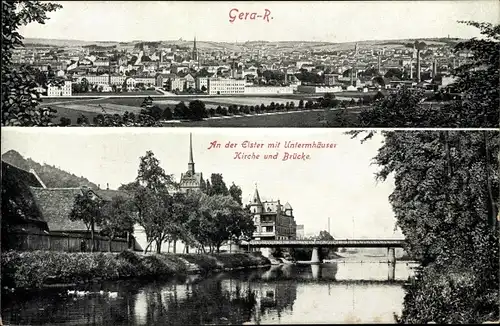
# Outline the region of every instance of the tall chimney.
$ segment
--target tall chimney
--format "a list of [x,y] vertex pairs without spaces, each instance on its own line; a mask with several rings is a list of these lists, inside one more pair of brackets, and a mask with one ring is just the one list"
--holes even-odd
[[106,190],[109,190],[109,183],[107,183],[106,186]]
[[437,63],[436,58],[433,62],[433,64],[432,77],[435,78],[437,74]]
[[420,50],[417,49],[417,83],[421,81],[421,75],[420,77],[421,69],[420,54]]
[[379,51],[378,58],[378,69],[377,67],[378,71],[378,74],[382,73],[381,72],[381,56]]
[[410,58],[410,80],[413,80],[413,61],[412,59],[414,58]]

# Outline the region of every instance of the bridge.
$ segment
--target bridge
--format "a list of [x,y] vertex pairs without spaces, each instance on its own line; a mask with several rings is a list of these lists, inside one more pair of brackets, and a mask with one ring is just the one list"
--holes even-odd
[[271,248],[281,247],[288,248],[320,247],[339,248],[339,247],[346,248],[403,248],[405,244],[405,240],[397,239],[347,239],[345,240],[252,240],[247,244],[253,248],[260,248],[264,247]]
[[247,243],[248,247],[253,249],[258,248],[313,248],[310,264],[320,264],[322,261],[320,248],[382,248],[387,248],[388,259],[388,263],[395,266],[396,261],[395,252],[395,248],[403,248],[406,242],[404,239],[345,239],[343,240],[252,240]]

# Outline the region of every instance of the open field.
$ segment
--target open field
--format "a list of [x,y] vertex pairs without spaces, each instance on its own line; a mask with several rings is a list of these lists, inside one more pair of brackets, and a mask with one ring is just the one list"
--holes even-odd
[[75,96],[88,96],[92,97],[107,96],[118,96],[122,97],[135,96],[147,96],[151,95],[153,96],[162,95],[164,94],[155,90],[144,90],[146,91],[141,91],[121,92],[117,93],[113,92],[96,92],[80,93],[76,93],[72,95]]
[[105,103],[99,104],[101,103],[95,104],[86,103],[84,104],[66,104],[58,105],[57,108],[63,108],[71,110],[75,110],[84,112],[108,114],[122,114],[127,111],[136,114],[140,113],[142,108],[138,107],[119,105],[115,104]]
[[57,124],[59,123],[61,118],[63,117],[67,118],[71,120],[71,125],[77,125],[77,119],[83,115],[88,118],[90,122],[92,122],[94,117],[101,113],[99,112],[88,112],[71,109],[66,108],[62,107],[54,107],[57,111],[55,120],[54,118],[52,122]]

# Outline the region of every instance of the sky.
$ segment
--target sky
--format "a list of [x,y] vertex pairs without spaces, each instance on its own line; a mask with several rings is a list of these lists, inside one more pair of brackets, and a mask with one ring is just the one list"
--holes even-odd
[[[104,188],[108,182],[110,189],[117,189],[120,185],[133,181],[137,175],[139,160],[148,150],[152,150],[166,172],[173,175],[178,182],[181,174],[187,171],[189,154],[189,133],[192,132],[195,170],[203,173],[203,178],[208,179],[212,173],[221,173],[228,188],[233,182],[242,188],[244,205],[248,202],[257,187],[262,200],[269,199],[279,200],[284,205],[287,201],[291,204],[297,224],[304,224],[306,235],[328,229],[328,218],[330,218],[330,232],[336,239],[357,238],[401,238],[399,231],[394,232],[395,219],[388,198],[394,187],[393,180],[389,179],[385,182],[376,182],[374,174],[378,168],[372,160],[381,144],[382,135],[362,144],[357,140],[353,140],[341,130],[313,129],[267,129],[164,128],[23,128],[7,127],[2,130],[1,146],[2,154],[13,149],[26,158],[30,158],[37,162],[53,165],[78,176],[82,176]],[[336,149],[289,150],[282,147],[285,140],[304,142],[318,141],[336,143]],[[261,155],[278,153],[279,160],[234,160],[235,151],[254,152]],[[263,143],[281,141],[282,149],[241,149],[241,144],[245,141]],[[283,154],[287,152],[309,152],[310,160],[282,161]],[[239,144],[239,149],[224,148],[228,141]],[[222,144],[221,148],[209,149],[212,140]]]
[[[493,0],[456,0],[454,1],[292,1],[267,2],[263,1],[220,2],[124,1],[59,1],[64,6],[60,10],[48,14],[49,20],[43,25],[32,23],[20,29],[21,36],[32,38],[69,39],[89,41],[129,41],[136,40],[151,41],[184,39],[191,40],[196,36],[197,40],[231,42],[244,42],[250,40],[283,41],[307,41],[348,42],[366,40],[380,40],[410,38],[447,37],[469,38],[478,36],[477,29],[457,23],[458,20],[470,20],[496,23],[500,22],[500,2]],[[235,19],[232,23],[229,16],[237,17],[241,13],[249,13],[246,20]],[[254,12],[263,17],[252,20],[250,14]],[[266,8],[270,13],[266,16]]]

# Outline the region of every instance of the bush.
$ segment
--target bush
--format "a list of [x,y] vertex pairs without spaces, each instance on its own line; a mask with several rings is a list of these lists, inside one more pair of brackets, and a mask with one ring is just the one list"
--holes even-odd
[[74,253],[43,251],[21,252],[11,251],[2,253],[1,265],[2,281],[3,285],[16,288],[40,288],[47,284],[85,282],[98,279],[111,280],[135,277],[154,277],[171,276],[175,274],[185,274],[187,270],[186,261],[197,266],[202,272],[206,273],[215,269],[241,267],[250,267],[256,265],[266,265],[270,262],[262,255],[234,254],[219,254],[215,255],[187,254],[178,255],[172,254],[152,254],[144,256],[128,250],[117,255],[110,253]]
[[[471,269],[465,269],[445,268],[431,265],[424,268],[418,279],[406,286],[406,294],[404,300],[404,307],[401,318],[397,319],[399,323],[426,323],[430,322],[441,323],[480,323],[485,321],[498,319],[498,290],[485,291],[484,287],[485,283],[478,274]],[[493,310],[497,315],[490,315]]]

